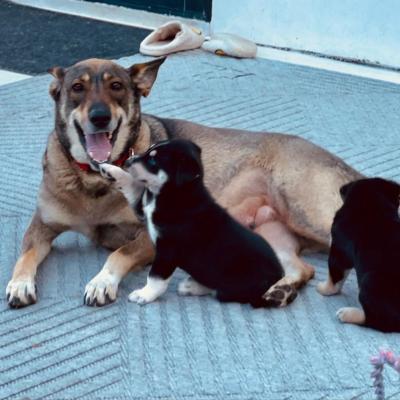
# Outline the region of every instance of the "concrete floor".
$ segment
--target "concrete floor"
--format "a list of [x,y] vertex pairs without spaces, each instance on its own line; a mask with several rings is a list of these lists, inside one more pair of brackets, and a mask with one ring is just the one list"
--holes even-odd
[[[82,305],[83,288],[101,267],[107,255],[106,251],[93,246],[83,237],[74,233],[66,233],[56,241],[53,252],[40,269],[38,276],[39,303],[31,307],[16,311],[7,309],[4,291],[19,251],[22,236],[35,206],[35,197],[41,176],[40,161],[53,121],[53,105],[47,93],[50,77],[40,76],[0,87],[1,151],[2,184],[0,188],[0,362],[0,400],[28,398],[32,399],[149,400],[175,399],[266,400],[326,400],[373,399],[369,359],[382,346],[399,352],[400,334],[382,334],[368,329],[340,324],[334,316],[339,307],[357,304],[357,286],[352,275],[340,295],[332,298],[323,298],[315,292],[315,284],[327,276],[326,254],[314,254],[306,259],[317,267],[316,277],[289,308],[281,310],[256,310],[236,304],[221,304],[211,298],[182,298],[176,295],[176,283],[184,275],[178,273],[165,296],[156,303],[141,307],[127,302],[127,294],[144,282],[146,273],[131,274],[122,284],[117,302],[103,309],[92,309]],[[210,125],[285,132],[300,135],[330,150],[364,173],[400,180],[400,86],[392,84],[267,60],[238,60],[218,57],[198,51],[170,56],[161,69],[151,96],[143,101],[144,111],[163,116],[183,118]],[[386,387],[391,399],[400,399],[400,383],[397,375],[387,370]],[[144,59],[141,55],[120,60],[126,66]]]

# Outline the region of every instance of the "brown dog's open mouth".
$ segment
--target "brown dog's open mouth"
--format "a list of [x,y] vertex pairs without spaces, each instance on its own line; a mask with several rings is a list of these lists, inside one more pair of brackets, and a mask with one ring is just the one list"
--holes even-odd
[[102,133],[90,134],[85,135],[86,146],[86,150],[90,157],[90,158],[99,163],[104,162],[108,160],[111,154],[112,148],[111,140],[112,138],[112,134],[108,132],[100,132]]
[[120,119],[118,122],[116,129],[111,132],[107,131],[87,134],[85,134],[83,130],[77,121],[74,121],[75,126],[80,136],[81,141],[85,148],[88,155],[94,162],[99,163],[107,162],[109,159],[112,151],[113,145],[116,139],[122,120]]

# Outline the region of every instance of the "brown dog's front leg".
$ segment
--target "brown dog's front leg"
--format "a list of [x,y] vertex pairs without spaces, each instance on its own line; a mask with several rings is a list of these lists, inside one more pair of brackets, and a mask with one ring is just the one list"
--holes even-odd
[[123,277],[131,270],[135,270],[151,263],[154,259],[155,251],[145,228],[141,228],[135,239],[111,253],[101,271],[86,285],[84,299],[84,303],[89,306],[103,306],[116,300],[117,294],[118,286]]
[[28,228],[24,236],[22,247],[22,253],[16,263],[12,278],[8,284],[6,289],[6,293],[9,306],[13,308],[17,308],[26,306],[35,303],[37,299],[35,280],[38,265],[43,261],[50,251],[52,242],[64,229],[61,227],[51,227],[45,224],[41,219],[38,211],[36,211]]

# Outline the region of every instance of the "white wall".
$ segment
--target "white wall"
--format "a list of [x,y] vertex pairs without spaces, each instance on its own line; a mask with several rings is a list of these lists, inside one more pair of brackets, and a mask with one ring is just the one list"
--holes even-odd
[[302,50],[308,50],[330,55],[362,59],[387,65],[400,67],[400,0],[246,0],[213,0],[211,28],[213,32],[226,32],[235,33],[252,40],[259,44],[263,44]]

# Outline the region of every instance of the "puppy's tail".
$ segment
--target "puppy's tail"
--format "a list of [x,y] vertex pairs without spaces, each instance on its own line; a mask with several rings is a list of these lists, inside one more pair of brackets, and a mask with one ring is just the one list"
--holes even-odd
[[274,307],[279,308],[284,307],[293,302],[297,296],[297,290],[294,285],[286,284],[281,284],[277,283],[269,288],[267,292],[258,300],[251,304],[255,307]]

